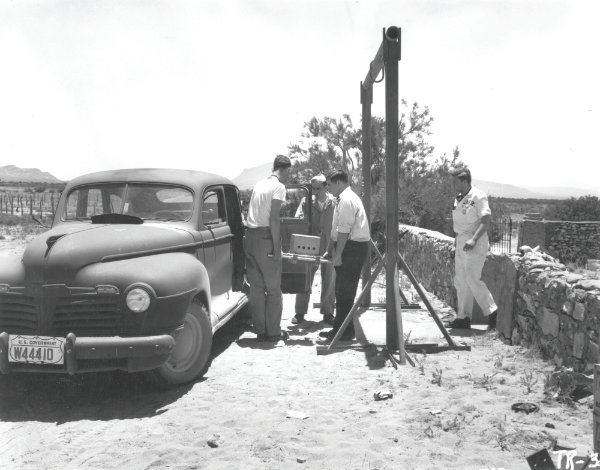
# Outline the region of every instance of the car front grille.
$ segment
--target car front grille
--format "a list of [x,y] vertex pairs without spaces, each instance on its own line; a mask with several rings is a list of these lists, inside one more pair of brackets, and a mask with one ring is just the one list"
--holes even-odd
[[73,288],[51,285],[53,286],[36,286],[14,289],[10,292],[0,294],[0,331],[4,331],[14,334],[27,334],[32,333],[63,336],[70,332],[80,335],[106,335],[119,334],[123,317],[120,307],[119,295],[98,295],[94,289],[82,288]]
[[75,294],[68,297],[60,297],[55,307],[52,319],[52,328],[57,333],[67,333],[71,331],[81,334],[83,332],[92,332],[103,335],[109,333],[117,333],[121,316],[116,296],[102,296],[95,294]]
[[24,333],[35,332],[38,326],[38,318],[36,304],[34,297],[18,293],[9,293],[0,294],[0,331],[13,331],[16,333]]

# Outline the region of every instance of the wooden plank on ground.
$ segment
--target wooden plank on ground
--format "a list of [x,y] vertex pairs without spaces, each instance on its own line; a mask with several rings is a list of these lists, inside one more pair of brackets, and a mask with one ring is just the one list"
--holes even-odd
[[376,348],[376,345],[372,343],[361,343],[345,341],[338,341],[334,347],[330,348],[328,344],[317,344],[316,349],[317,355],[325,355],[337,352],[348,350],[358,350],[362,351],[373,348]]
[[405,350],[413,352],[424,352],[428,354],[433,353],[446,351],[453,350],[460,350],[471,351],[471,345],[459,344],[455,343],[451,346],[446,344],[430,343],[424,343],[422,344],[409,344],[405,345]]

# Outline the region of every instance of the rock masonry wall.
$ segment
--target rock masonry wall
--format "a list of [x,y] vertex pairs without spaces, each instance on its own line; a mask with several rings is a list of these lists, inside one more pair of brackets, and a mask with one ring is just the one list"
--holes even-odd
[[533,247],[540,246],[540,248],[559,260],[563,263],[573,262],[584,266],[587,260],[600,258],[600,222],[581,222],[527,220],[526,218],[522,223],[519,235],[519,246],[526,245]]
[[[543,355],[557,364],[572,367],[576,370],[590,372],[594,364],[600,361],[600,280],[569,272],[564,265],[548,254],[525,248],[522,255],[488,254],[482,276],[499,307],[498,322],[498,331],[513,344],[539,348]],[[419,281],[426,289],[456,309],[456,294],[453,285],[454,270],[453,251],[453,238],[429,230],[401,225],[400,231],[408,231],[400,240],[400,252]],[[474,312],[474,320],[486,321],[480,312]]]

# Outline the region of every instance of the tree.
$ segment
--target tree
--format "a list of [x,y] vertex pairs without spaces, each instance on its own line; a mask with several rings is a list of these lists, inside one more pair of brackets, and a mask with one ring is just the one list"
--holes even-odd
[[559,201],[545,209],[544,213],[544,218],[551,220],[574,221],[600,221],[600,200],[597,196],[588,195],[577,198],[572,197],[566,200]]
[[[459,151],[456,147],[451,158],[445,155],[434,157],[434,147],[427,142],[433,120],[427,107],[421,107],[417,102],[410,106],[402,99],[402,110],[398,124],[399,142],[399,196],[400,210],[399,217],[401,222],[441,231],[448,232],[450,212],[452,207],[453,193],[448,171],[459,159]],[[291,177],[292,182],[308,182],[313,175],[320,173],[327,174],[337,167],[347,170],[359,195],[362,184],[362,129],[356,129],[347,114],[338,120],[328,117],[321,119],[314,117],[305,124],[301,142],[288,146],[288,154],[294,162]],[[371,174],[372,196],[371,217],[374,231],[385,232],[385,123],[385,119],[373,116],[371,124]]]
[[296,182],[306,182],[313,176],[320,173],[327,174],[336,168],[345,169],[352,177],[357,176],[359,165],[359,153],[361,144],[360,131],[355,129],[349,115],[345,114],[339,120],[329,117],[325,117],[321,120],[314,117],[303,125],[305,130],[300,136],[304,139],[299,143],[288,146],[288,155],[295,163],[291,173],[291,181]]

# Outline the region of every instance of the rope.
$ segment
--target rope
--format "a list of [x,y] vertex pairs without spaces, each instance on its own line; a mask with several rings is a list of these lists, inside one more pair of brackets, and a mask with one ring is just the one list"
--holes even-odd
[[369,68],[369,73],[370,77],[373,81],[373,83],[379,83],[383,81],[385,77],[385,69],[386,68],[382,67],[382,76],[380,80],[376,80],[372,75],[372,65],[373,61],[371,61]]

